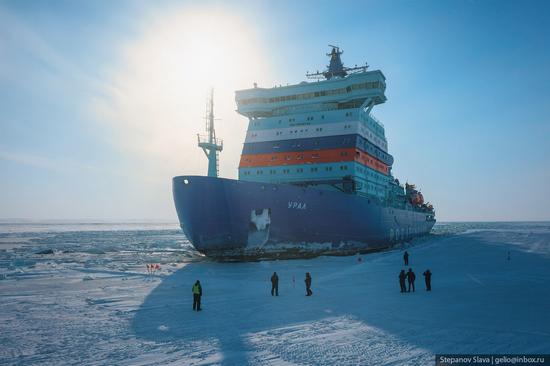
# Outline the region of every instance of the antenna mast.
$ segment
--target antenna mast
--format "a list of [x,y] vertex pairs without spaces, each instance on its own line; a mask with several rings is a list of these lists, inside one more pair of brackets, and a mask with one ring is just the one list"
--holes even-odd
[[202,148],[208,160],[208,177],[218,177],[219,173],[219,154],[223,149],[223,141],[216,138],[214,123],[214,104],[213,97],[214,91],[212,87],[207,104],[206,111],[206,135],[197,134],[198,140],[198,146]]
[[334,77],[338,77],[342,78],[349,74],[361,72],[366,72],[368,65],[351,67],[345,67],[342,62],[340,56],[344,52],[338,46],[330,45],[328,46],[332,48],[331,52],[326,54],[326,55],[330,57],[330,62],[328,66],[326,71],[322,72],[318,71],[314,73],[306,73],[306,77],[313,79],[326,79],[328,80]]

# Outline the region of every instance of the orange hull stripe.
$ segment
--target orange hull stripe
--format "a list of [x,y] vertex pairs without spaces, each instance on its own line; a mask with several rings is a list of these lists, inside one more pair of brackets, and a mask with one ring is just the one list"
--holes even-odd
[[388,166],[377,159],[357,148],[348,148],[344,149],[336,149],[293,152],[287,152],[264,154],[253,154],[241,155],[239,168],[266,166],[278,166],[304,164],[347,162],[356,161],[384,174],[389,175]]

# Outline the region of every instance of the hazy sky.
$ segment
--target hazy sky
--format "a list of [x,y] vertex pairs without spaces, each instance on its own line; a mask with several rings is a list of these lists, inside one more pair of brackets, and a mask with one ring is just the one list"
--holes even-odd
[[206,174],[207,160],[196,144],[196,133],[204,131],[204,110],[208,86],[215,86],[217,135],[225,140],[220,164],[221,176],[235,179],[247,121],[235,113],[234,89],[251,87],[253,82],[265,87],[302,81],[306,72],[325,68],[329,43],[344,48],[343,60],[348,66],[368,62],[372,69],[382,69],[387,79],[387,103],[374,108],[374,114],[385,124],[390,152],[395,156],[394,176],[418,184],[427,199],[435,204],[438,220],[550,220],[550,1],[299,1],[245,2],[211,1],[183,2],[91,1],[0,1],[0,218],[140,220],[145,219],[176,220],[171,193],[171,177],[182,174]]

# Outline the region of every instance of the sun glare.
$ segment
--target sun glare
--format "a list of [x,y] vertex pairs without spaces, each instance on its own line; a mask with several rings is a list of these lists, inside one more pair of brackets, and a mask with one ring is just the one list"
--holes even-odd
[[253,82],[264,83],[269,73],[257,31],[237,16],[218,10],[198,10],[185,10],[156,15],[137,39],[124,47],[121,65],[112,75],[108,101],[99,108],[102,113],[108,113],[110,119],[119,127],[120,136],[116,136],[128,148],[143,155],[145,159],[162,159],[163,165],[172,173],[205,174],[206,161],[201,150],[196,145],[196,133],[203,133],[206,98],[210,86],[215,89],[215,116],[222,119],[216,125],[217,134],[225,140],[220,166],[221,176],[235,177],[242,142],[246,128],[246,121],[235,113],[234,90],[251,87]]
[[167,41],[172,41],[175,46],[173,50],[173,56],[180,61],[181,72],[199,85],[197,87],[202,87],[206,84],[223,88],[237,84],[250,77],[250,70],[258,70],[257,60],[253,60],[255,52],[251,47],[254,42],[252,38],[253,34],[250,29],[246,29],[239,19],[227,15],[217,14],[196,14],[187,17],[177,24],[174,29],[169,29],[171,36]]

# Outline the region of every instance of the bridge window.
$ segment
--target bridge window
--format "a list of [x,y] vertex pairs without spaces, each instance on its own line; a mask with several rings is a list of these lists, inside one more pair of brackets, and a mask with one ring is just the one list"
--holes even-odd
[[257,103],[276,103],[282,101],[295,100],[308,99],[316,97],[322,97],[328,95],[334,95],[348,93],[353,90],[366,89],[385,88],[384,82],[374,81],[372,82],[358,83],[342,88],[326,90],[318,92],[313,92],[307,93],[297,94],[286,96],[267,98],[261,98],[259,97],[255,98],[243,99],[238,101],[238,105],[245,105]]

